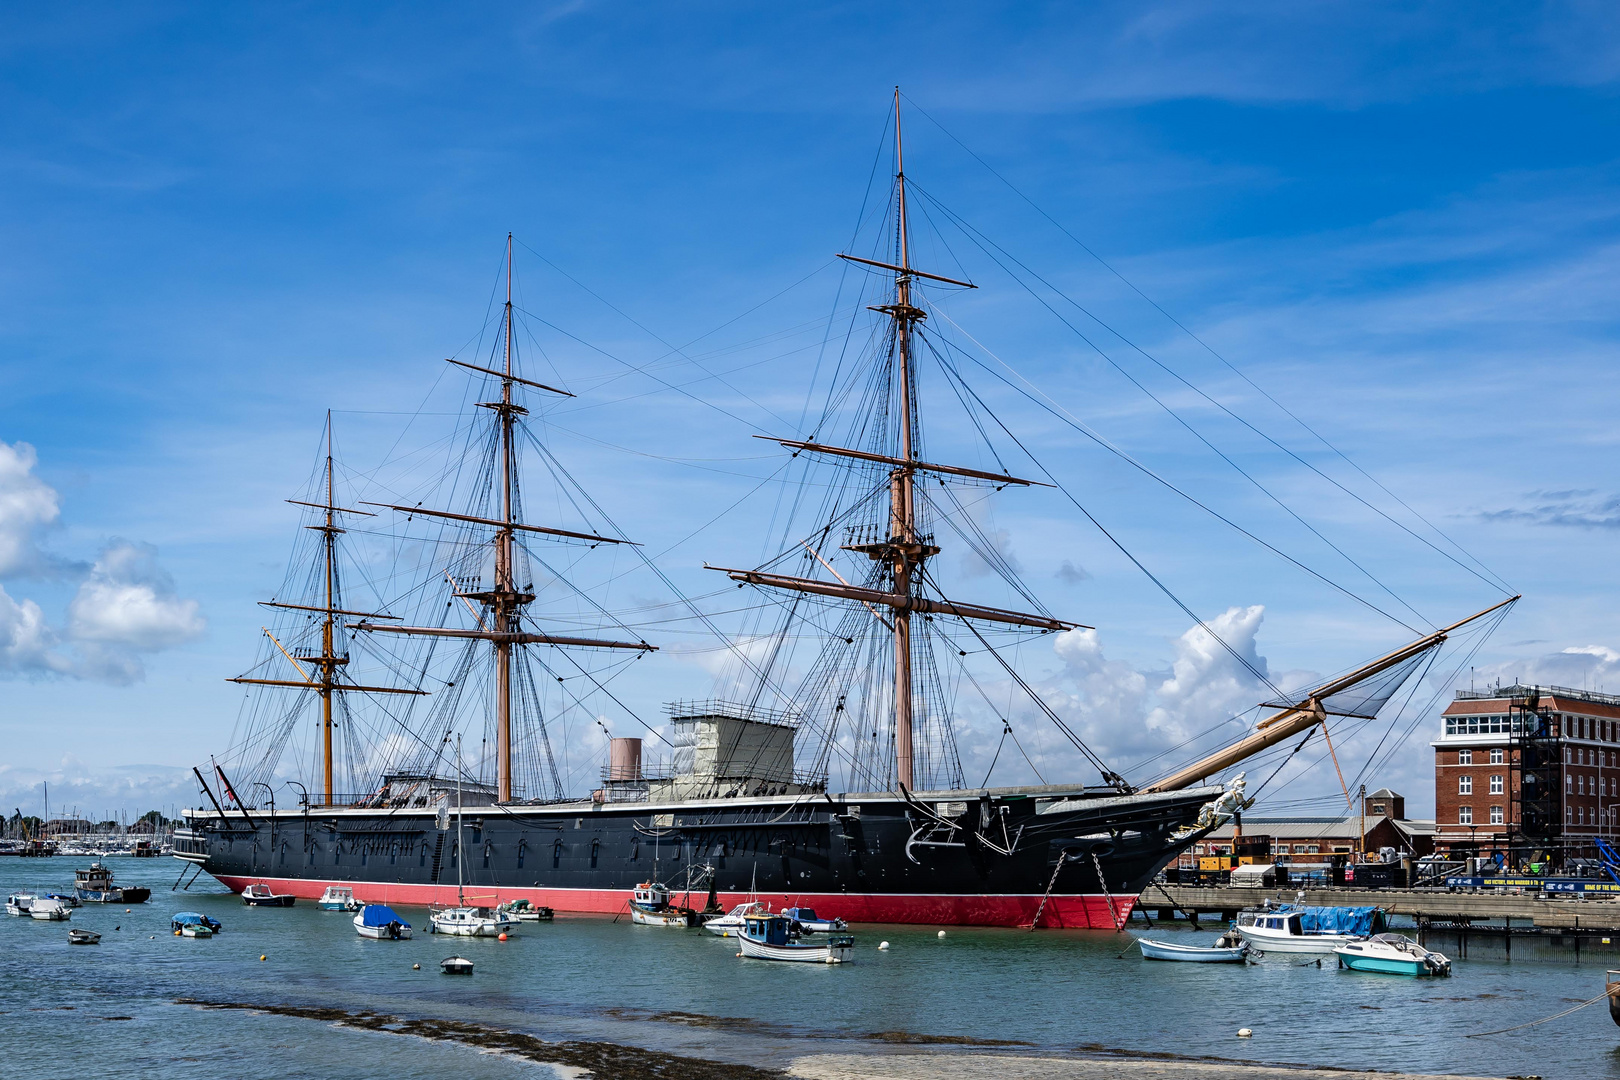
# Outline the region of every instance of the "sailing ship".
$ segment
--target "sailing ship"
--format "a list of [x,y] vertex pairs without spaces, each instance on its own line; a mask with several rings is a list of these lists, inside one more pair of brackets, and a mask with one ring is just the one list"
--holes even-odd
[[[508,237],[505,311],[487,363],[450,360],[485,388],[475,486],[460,507],[415,505],[403,498],[339,506],[328,425],[324,488],[304,504],[320,542],[303,597],[268,602],[313,626],[303,652],[276,644],[264,662],[293,666],[297,679],[252,673],[236,681],[319,704],[320,791],[280,810],[241,797],[274,780],[294,709],[267,709],[239,740],[230,764],[251,782],[235,787],[220,763],[196,775],[209,801],[176,834],[173,852],[238,892],[257,880],[305,898],[345,885],[363,902],[444,904],[473,887],[496,903],[522,900],[564,911],[616,913],[661,857],[704,869],[724,910],[771,894],[843,921],[1118,928],[1159,870],[1247,804],[1245,776],[1222,777],[1250,757],[1341,715],[1371,716],[1449,634],[1502,605],[1415,640],[1358,669],[1282,701],[1244,739],[1139,787],[1095,759],[1101,780],[974,788],[963,782],[931,642],[946,626],[973,637],[1060,727],[1064,726],[981,631],[1060,634],[1079,624],[1047,613],[996,607],[946,596],[930,568],[943,549],[929,522],[954,484],[1027,489],[1037,482],[1006,471],[938,463],[925,457],[917,368],[930,306],[925,290],[972,284],[914,266],[898,96],[894,113],[893,244],[876,257],[840,256],[887,283],[857,417],[845,442],[779,438],[798,461],[843,470],[846,481],[815,533],[762,566],[714,568],[738,584],[785,598],[786,619],[835,611],[822,654],[796,692],[778,687],[779,672],[736,651],[753,688],[722,699],[668,705],[673,760],[666,770],[640,768],[638,740],[616,739],[601,788],[587,796],[562,790],[538,696],[540,655],[648,655],[657,648],[634,633],[590,638],[547,623],[536,599],[533,544],[629,545],[615,530],[535,523],[524,516],[520,462],[525,448],[550,455],[525,423],[530,404],[568,392],[518,373]],[[452,554],[410,587],[438,617],[406,621],[386,597],[366,610],[347,606],[337,569],[345,522],[388,512],[445,529],[433,542]],[[466,838],[461,827],[463,765],[444,754],[467,684],[485,674],[493,781],[473,786]],[[352,649],[387,641],[462,648],[456,679],[425,680],[426,662],[399,660],[396,684],[361,684],[345,675]],[[406,738],[408,753],[381,762],[351,748],[334,764],[334,739],[365,729],[350,701],[363,700]],[[829,783],[833,754],[848,762],[844,791]],[[334,776],[341,766],[356,780],[344,796]],[[808,572],[788,573],[789,554]]]

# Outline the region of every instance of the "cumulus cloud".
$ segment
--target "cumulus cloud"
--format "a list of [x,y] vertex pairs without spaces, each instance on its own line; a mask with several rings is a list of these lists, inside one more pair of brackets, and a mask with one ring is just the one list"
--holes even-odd
[[171,576],[160,566],[154,546],[117,539],[106,546],[92,566],[64,558],[41,547],[41,536],[61,519],[58,493],[34,474],[39,459],[32,445],[0,443],[0,577],[51,577],[82,578],[68,606],[66,624],[56,627],[36,599],[14,596],[0,586],[0,678],[77,677],[122,684],[138,681],[144,673],[140,655],[195,639],[206,627],[196,601],[180,597]]
[[52,651],[55,636],[38,604],[28,598],[20,601],[13,598],[0,585],[0,675],[8,674],[35,677],[67,671],[71,666],[70,662]]
[[104,548],[86,581],[82,583],[69,608],[70,632],[79,641],[119,645],[140,651],[159,649],[196,638],[205,627],[196,601],[178,597],[172,578],[157,562],[155,547],[119,540]]
[[65,755],[56,768],[28,768],[0,762],[0,806],[6,816],[16,807],[28,815],[39,815],[43,811],[44,784],[48,784],[51,816],[61,816],[77,809],[79,816],[97,820],[115,820],[121,812],[128,821],[154,808],[169,816],[175,808],[198,805],[201,801],[195,781],[188,768],[153,765],[135,765],[112,768],[89,768],[72,755]]
[[26,443],[7,444],[0,441],[0,577],[46,574],[61,569],[61,562],[45,553],[38,544],[40,534],[58,521],[60,514],[59,501],[56,491],[33,474],[38,461],[35,448]]
[[1262,605],[1231,608],[1207,622],[1211,630],[1232,647],[1230,653],[1202,627],[1192,627],[1176,639],[1170,669],[1143,673],[1124,661],[1107,659],[1097,630],[1077,629],[1059,635],[1053,647],[1065,670],[1049,685],[1060,711],[1103,758],[1121,763],[1184,742],[1218,722],[1248,710],[1269,693],[1265,685],[1234,656],[1234,652],[1258,672],[1269,675],[1266,659],[1258,653],[1256,639],[1265,614]]

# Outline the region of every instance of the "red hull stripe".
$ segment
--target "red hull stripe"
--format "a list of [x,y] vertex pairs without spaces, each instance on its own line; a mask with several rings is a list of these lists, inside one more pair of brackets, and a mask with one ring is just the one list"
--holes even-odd
[[[978,894],[974,895],[805,893],[792,895],[760,894],[758,898],[778,909],[787,906],[812,906],[819,916],[855,922],[1003,926],[1028,926],[1039,909],[1042,928],[1115,929],[1122,925],[1137,901],[1135,896],[1106,897],[1100,894],[1052,894],[1042,907],[1041,895]],[[275,892],[316,900],[329,885],[349,887],[360,902],[423,906],[456,904],[457,888],[452,885],[431,885],[228,876],[217,879],[238,894],[250,884],[265,883]],[[626,910],[629,890],[467,887],[463,891],[468,904],[490,906],[519,898],[560,911],[612,914]],[[750,899],[745,893],[718,893],[719,904],[727,910]],[[692,893],[691,902],[703,904],[707,893]]]

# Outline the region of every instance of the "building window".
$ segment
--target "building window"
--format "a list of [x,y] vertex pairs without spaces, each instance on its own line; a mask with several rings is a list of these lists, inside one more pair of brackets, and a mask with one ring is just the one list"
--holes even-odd
[[1504,763],[1504,750],[1500,748],[1493,748],[1490,752],[1490,764],[1496,765]]
[[1461,795],[1472,795],[1472,776],[1465,775],[1458,778],[1458,793]]
[[1387,814],[1387,810],[1385,804],[1374,804],[1371,811],[1375,814]]
[[1458,812],[1458,822],[1462,825],[1473,825],[1473,815],[1471,806],[1460,806]]
[[1489,793],[1493,795],[1499,795],[1503,793],[1503,777],[1500,775],[1491,775],[1489,781]]
[[1502,806],[1498,805],[1492,805],[1489,810],[1489,820],[1491,825],[1500,825],[1504,823],[1504,810]]
[[1308,854],[1319,854],[1320,850],[1319,845],[1309,845],[1306,850]]
[[1584,796],[1586,794],[1585,785],[1585,778],[1584,775],[1577,778],[1577,794]]
[[1468,749],[1458,751],[1458,764],[1465,765],[1472,764],[1472,750]]
[[1457,734],[1457,718],[1446,718],[1445,725],[1445,734],[1451,736]]

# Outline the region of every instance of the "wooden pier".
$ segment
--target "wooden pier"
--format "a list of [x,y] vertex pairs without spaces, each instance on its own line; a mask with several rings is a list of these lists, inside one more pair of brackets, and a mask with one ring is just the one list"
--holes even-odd
[[1142,893],[1137,907],[1156,919],[1182,917],[1195,912],[1199,918],[1228,920],[1245,907],[1258,905],[1268,898],[1275,902],[1293,902],[1303,890],[1305,903],[1311,906],[1380,906],[1392,915],[1410,917],[1420,925],[1438,923],[1465,925],[1500,921],[1503,927],[1579,930],[1620,930],[1620,900],[1542,899],[1533,895],[1515,895],[1504,891],[1456,892],[1437,890],[1328,888],[1262,889],[1222,886],[1154,885]]

